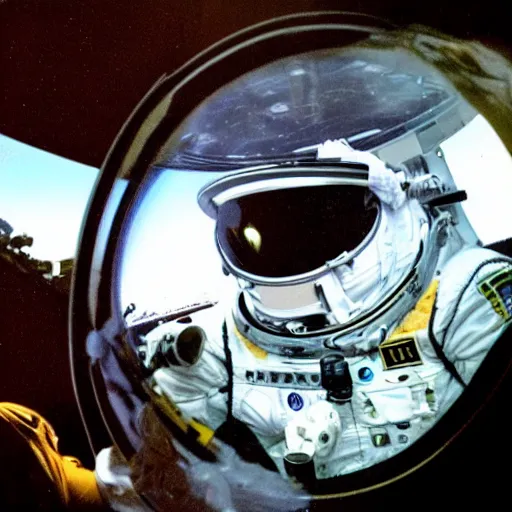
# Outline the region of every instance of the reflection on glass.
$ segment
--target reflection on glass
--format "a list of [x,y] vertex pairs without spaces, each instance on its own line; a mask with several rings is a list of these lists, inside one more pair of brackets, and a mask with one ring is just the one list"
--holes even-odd
[[[267,65],[224,87],[196,109],[148,175],[144,195],[140,197],[126,233],[119,296],[129,330],[136,335],[138,354],[149,384],[161,398],[178,407],[184,418],[198,423],[219,437],[227,424],[247,440],[243,451],[268,470],[318,493],[322,482],[375,466],[414,446],[448,411],[470,382],[512,317],[512,260],[486,246],[511,237],[507,203],[489,204],[482,180],[490,171],[503,190],[511,190],[512,158],[491,125],[437,72],[404,50],[356,48],[301,55]],[[481,220],[494,213],[496,223]]]
[[257,229],[251,225],[247,225],[243,230],[245,240],[250,247],[257,253],[259,253],[261,249],[261,235]]

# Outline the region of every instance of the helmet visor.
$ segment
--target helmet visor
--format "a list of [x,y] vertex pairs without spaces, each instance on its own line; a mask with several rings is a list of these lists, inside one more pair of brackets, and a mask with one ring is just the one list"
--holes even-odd
[[344,253],[352,251],[362,244],[376,222],[378,215],[377,199],[373,197],[366,187],[354,185],[332,186],[313,186],[261,192],[229,200],[217,208],[217,242],[228,267],[256,276],[270,278],[280,278],[300,275],[317,269]]

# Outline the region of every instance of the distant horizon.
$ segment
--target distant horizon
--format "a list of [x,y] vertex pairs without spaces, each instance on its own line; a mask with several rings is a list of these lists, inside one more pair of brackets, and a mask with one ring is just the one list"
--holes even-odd
[[33,238],[33,245],[22,250],[35,259],[45,261],[59,261],[75,258],[83,219],[86,211],[89,199],[99,172],[96,168],[53,154],[0,134],[0,216],[14,228],[11,237],[24,234]]

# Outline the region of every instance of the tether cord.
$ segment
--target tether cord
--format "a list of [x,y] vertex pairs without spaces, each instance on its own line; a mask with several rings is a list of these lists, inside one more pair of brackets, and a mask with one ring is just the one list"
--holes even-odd
[[229,338],[228,334],[226,321],[224,320],[222,327],[222,336],[226,360],[225,363],[228,376],[227,390],[228,396],[228,401],[227,406],[228,412],[227,421],[231,423],[233,420],[233,368],[232,355],[229,346]]
[[457,370],[454,364],[449,360],[444,352],[442,347],[437,340],[434,334],[433,329],[434,318],[438,308],[434,306],[429,322],[428,329],[428,337],[437,356],[441,361],[446,369],[455,380],[464,388],[466,388],[466,384]]

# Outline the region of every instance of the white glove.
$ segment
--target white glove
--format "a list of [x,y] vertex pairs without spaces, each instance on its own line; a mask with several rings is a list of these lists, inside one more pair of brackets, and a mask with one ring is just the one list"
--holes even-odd
[[333,405],[329,402],[323,400],[314,404],[307,409],[300,412],[295,419],[288,424],[285,429],[286,443],[288,452],[299,452],[306,453],[311,456],[315,455],[322,458],[327,457],[333,449],[341,432],[341,423],[340,418]]
[[317,160],[326,159],[339,158],[341,162],[346,161],[362,163],[368,165],[369,169],[369,187],[379,198],[383,202],[387,204],[394,209],[400,208],[406,200],[406,194],[402,187],[401,179],[399,175],[385,165],[385,163],[372,153],[355,150],[343,139],[337,140],[328,140],[319,146],[317,152]]

